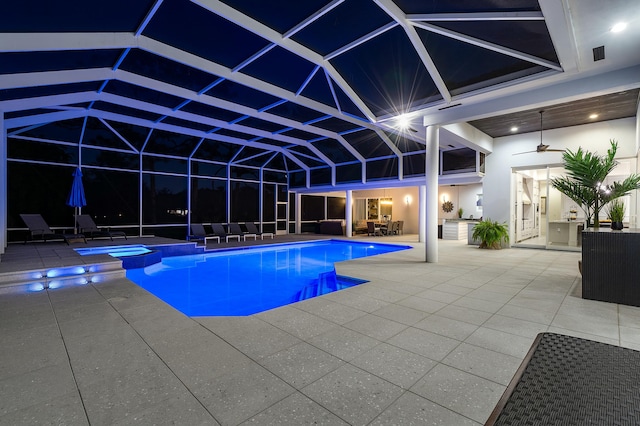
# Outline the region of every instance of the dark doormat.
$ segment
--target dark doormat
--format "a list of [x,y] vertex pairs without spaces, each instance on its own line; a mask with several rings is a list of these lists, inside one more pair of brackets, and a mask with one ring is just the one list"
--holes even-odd
[[575,337],[552,333],[541,333],[537,337],[518,370],[485,425],[568,425],[640,425],[640,352],[630,349]]

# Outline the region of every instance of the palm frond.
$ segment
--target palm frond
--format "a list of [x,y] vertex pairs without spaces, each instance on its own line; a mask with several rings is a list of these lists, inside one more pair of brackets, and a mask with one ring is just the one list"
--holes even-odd
[[554,188],[566,195],[580,206],[586,215],[589,224],[593,217],[597,225],[600,210],[607,202],[628,194],[631,190],[640,189],[640,175],[636,174],[631,175],[621,182],[617,182],[604,186],[603,185],[607,177],[618,163],[615,159],[618,146],[616,140],[610,140],[610,147],[604,156],[589,152],[579,148],[574,152],[567,149],[563,154],[564,167],[566,171],[566,176],[552,179],[551,184]]

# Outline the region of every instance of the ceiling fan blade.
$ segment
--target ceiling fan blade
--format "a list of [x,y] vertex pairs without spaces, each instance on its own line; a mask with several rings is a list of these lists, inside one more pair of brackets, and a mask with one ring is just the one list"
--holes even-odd
[[536,150],[530,151],[521,152],[512,154],[513,155],[518,155],[530,153],[535,153],[554,152],[565,152],[565,150],[561,149],[549,149],[548,146],[550,145],[538,145]]
[[549,149],[550,145],[544,144],[542,141],[542,135],[544,127],[543,128],[542,118],[543,110],[539,111],[540,115],[540,143],[536,146],[536,150],[517,153],[511,155],[518,155],[530,153],[558,152],[565,152],[565,150],[557,149]]

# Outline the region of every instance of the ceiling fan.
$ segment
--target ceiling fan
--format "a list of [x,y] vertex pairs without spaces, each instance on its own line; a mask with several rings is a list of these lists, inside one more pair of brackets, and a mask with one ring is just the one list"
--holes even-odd
[[549,145],[545,144],[543,144],[542,139],[543,125],[542,118],[544,110],[540,110],[542,111],[539,111],[540,115],[540,143],[537,145],[536,150],[517,153],[516,153],[512,155],[517,155],[536,152],[538,153],[545,152],[564,152],[564,150],[558,149],[549,149]]

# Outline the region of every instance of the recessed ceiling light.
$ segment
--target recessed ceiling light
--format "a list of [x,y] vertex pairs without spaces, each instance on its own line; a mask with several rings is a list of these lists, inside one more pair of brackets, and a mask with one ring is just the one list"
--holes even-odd
[[628,24],[624,22],[620,22],[618,23],[617,23],[612,27],[610,31],[614,33],[617,33],[622,31],[626,29],[627,25]]
[[511,127],[510,131],[512,132],[516,132],[518,131],[518,127],[516,126],[512,126],[514,127]]
[[589,116],[590,119],[594,119],[598,118],[599,115],[595,113],[594,113],[590,115]]

